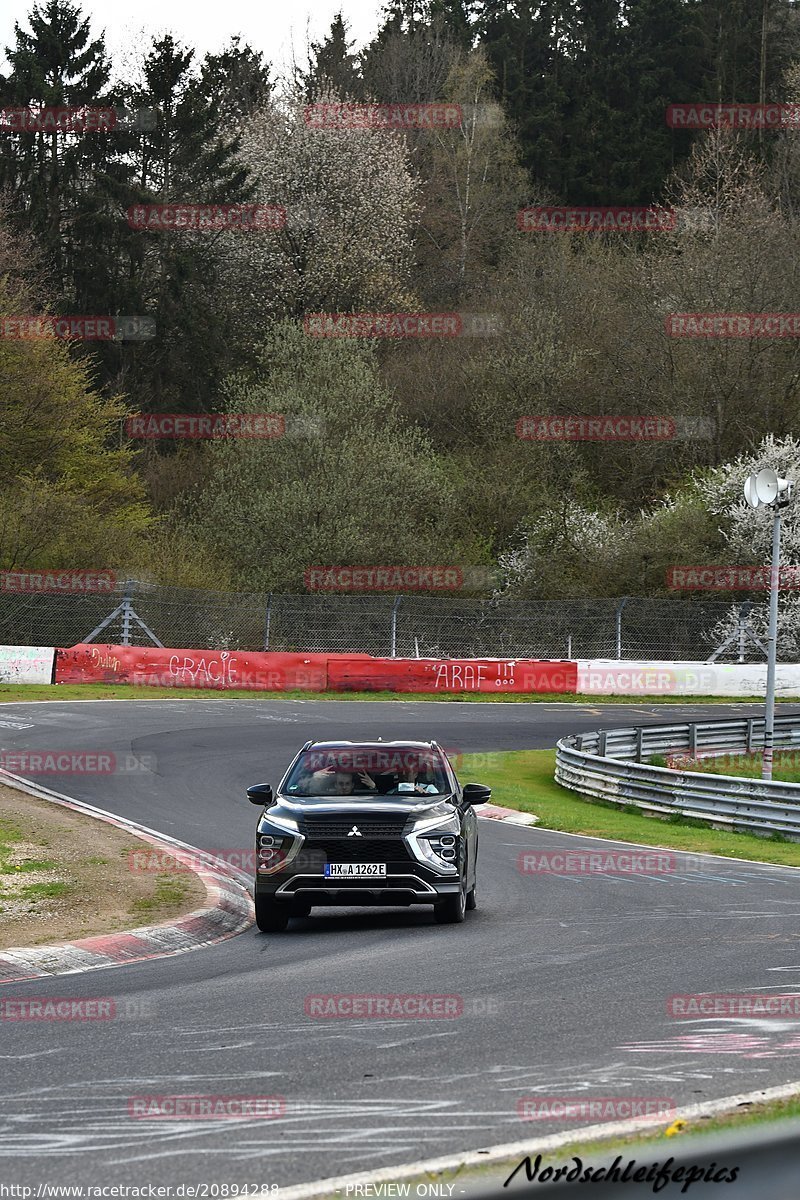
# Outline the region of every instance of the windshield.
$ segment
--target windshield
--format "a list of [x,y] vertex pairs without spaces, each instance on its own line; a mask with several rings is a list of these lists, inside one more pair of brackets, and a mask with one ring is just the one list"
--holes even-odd
[[418,797],[422,795],[443,795],[452,792],[442,758],[438,752],[418,747],[390,746],[334,746],[308,750],[301,755],[291,771],[282,790],[286,794],[301,796],[322,796],[327,797],[350,796],[361,799],[376,795]]

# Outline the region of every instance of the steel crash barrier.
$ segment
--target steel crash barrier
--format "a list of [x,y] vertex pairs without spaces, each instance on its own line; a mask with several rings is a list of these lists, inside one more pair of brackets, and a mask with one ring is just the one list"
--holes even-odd
[[[555,779],[559,784],[583,795],[623,806],[631,806],[660,815],[676,813],[708,822],[714,826],[768,835],[775,833],[800,841],[800,785],[724,774],[708,774],[683,768],[699,759],[754,755],[763,747],[764,718],[741,718],[679,724],[640,726],[570,735],[557,742]],[[797,749],[800,755],[800,713],[775,716],[775,751]],[[652,764],[653,756],[662,756],[673,764],[666,766]]]

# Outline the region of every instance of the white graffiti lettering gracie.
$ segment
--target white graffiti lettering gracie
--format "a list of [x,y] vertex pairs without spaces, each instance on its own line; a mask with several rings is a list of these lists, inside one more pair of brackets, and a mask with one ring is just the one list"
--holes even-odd
[[169,658],[169,673],[173,679],[188,682],[191,686],[200,682],[213,687],[221,686],[226,687],[235,686],[238,681],[236,664],[230,657],[229,652],[224,651],[217,657],[204,657],[196,659],[174,655]]

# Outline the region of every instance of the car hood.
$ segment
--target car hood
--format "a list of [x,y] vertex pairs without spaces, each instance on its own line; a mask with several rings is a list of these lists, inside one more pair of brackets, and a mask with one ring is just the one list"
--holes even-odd
[[378,814],[411,817],[417,820],[425,817],[446,816],[452,813],[455,797],[451,794],[445,796],[421,797],[414,804],[395,797],[379,797],[354,800],[348,796],[340,799],[316,798],[304,799],[279,795],[275,804],[265,810],[264,816],[268,819],[272,816],[302,817],[311,814],[318,815],[355,817]]

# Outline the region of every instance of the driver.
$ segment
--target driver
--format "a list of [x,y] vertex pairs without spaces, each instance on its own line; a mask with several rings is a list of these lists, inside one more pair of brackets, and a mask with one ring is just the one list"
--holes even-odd
[[395,783],[391,790],[393,792],[404,793],[413,792],[417,794],[438,794],[439,790],[430,763],[421,763],[419,772],[414,766],[401,767],[398,771]]

